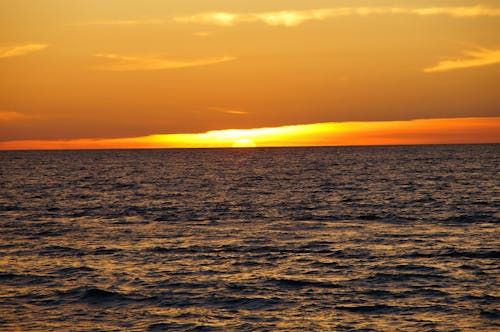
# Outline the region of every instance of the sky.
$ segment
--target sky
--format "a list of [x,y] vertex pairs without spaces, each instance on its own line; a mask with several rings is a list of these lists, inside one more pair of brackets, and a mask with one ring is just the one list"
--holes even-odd
[[451,0],[368,1],[282,0],[180,0],[0,0],[0,149],[143,147],[203,147],[467,143],[500,142],[500,3],[496,0],[465,1]]

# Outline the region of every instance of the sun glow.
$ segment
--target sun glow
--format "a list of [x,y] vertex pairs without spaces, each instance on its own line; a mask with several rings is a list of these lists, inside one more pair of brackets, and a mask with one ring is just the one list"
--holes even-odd
[[233,148],[247,148],[256,147],[256,144],[250,139],[246,138],[242,138],[242,139],[235,140],[233,144],[232,145]]
[[500,116],[489,118],[464,118],[428,119],[405,121],[389,121],[326,123],[307,124],[265,128],[218,130],[192,134],[167,134],[128,138],[60,140],[54,141],[33,140],[0,142],[0,150],[31,149],[103,149],[126,148],[217,148],[240,147],[320,146],[361,145],[429,144],[492,143],[500,143]]

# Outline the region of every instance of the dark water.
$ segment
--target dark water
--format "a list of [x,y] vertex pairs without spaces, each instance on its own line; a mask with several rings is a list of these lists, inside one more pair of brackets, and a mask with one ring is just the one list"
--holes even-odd
[[15,152],[0,152],[0,331],[76,331],[397,331],[499,331],[499,185],[500,145],[471,145],[467,146],[434,146],[266,149]]

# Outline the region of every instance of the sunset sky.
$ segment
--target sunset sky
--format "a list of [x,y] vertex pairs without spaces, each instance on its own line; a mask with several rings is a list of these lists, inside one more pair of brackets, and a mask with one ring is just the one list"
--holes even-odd
[[191,0],[175,1],[153,0],[0,0],[0,149],[74,148],[275,146],[500,142],[500,2],[496,0],[465,1],[451,0],[368,1],[302,0],[273,1],[267,0]]

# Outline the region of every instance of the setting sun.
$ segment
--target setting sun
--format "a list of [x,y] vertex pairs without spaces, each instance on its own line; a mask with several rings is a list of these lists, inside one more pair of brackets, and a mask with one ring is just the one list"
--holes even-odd
[[246,138],[242,138],[242,139],[235,140],[233,144],[232,145],[233,148],[243,148],[256,147],[256,144],[250,139]]
[[240,130],[219,130],[190,134],[167,134],[125,138],[110,138],[59,140],[25,140],[0,142],[0,149],[6,150],[55,149],[104,149],[127,148],[218,148],[308,146],[372,145],[423,144],[459,144],[473,141],[477,143],[489,143],[497,141],[500,130],[500,117],[485,118],[427,119],[405,121],[388,121],[325,123],[308,124],[267,128],[259,128]]

